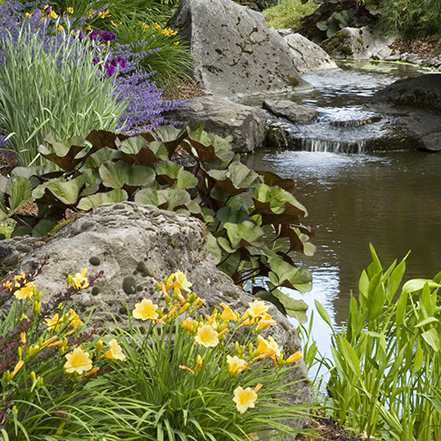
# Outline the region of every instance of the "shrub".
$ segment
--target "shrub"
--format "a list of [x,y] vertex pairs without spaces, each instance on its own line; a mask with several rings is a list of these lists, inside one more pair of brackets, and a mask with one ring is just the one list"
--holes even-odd
[[359,303],[351,296],[348,320],[340,334],[336,332],[324,307],[316,301],[318,312],[332,330],[332,360],[323,358],[319,361],[331,373],[327,388],[332,399],[330,407],[334,417],[340,424],[346,424],[369,438],[405,440],[441,440],[441,402],[441,332],[438,290],[441,286],[441,271],[432,280],[418,279],[409,280],[399,289],[405,270],[405,258],[397,265],[396,261],[387,269],[383,269],[375,250],[371,247],[373,261],[360,277],[359,286]]
[[[305,416],[305,406],[292,405],[295,362],[303,356],[298,352],[286,358],[272,337],[263,338],[260,332],[276,323],[267,313],[268,308],[261,300],[252,302],[243,317],[223,304],[224,311],[205,317],[192,317],[204,301],[190,291],[191,284],[180,270],[157,284],[163,307],[146,298],[137,304],[129,317],[116,317],[111,329],[86,326],[71,308],[68,312],[67,302],[75,292],[88,286],[93,280],[86,281],[84,271],[68,278],[69,290],[46,304],[41,302],[41,296],[33,283],[36,273],[10,278],[0,286],[2,301],[12,302],[9,311],[0,310],[0,368],[1,382],[0,433],[6,441],[23,439],[55,441],[92,439],[125,440],[244,440],[256,432],[264,436],[274,429],[278,435],[299,433],[293,422]],[[239,328],[242,332],[240,342],[234,334]]]
[[380,19],[379,23],[381,31],[390,34],[397,34],[407,39],[425,38],[434,36],[438,38],[441,34],[441,2],[438,0],[422,0],[418,1],[406,0],[386,0],[388,1],[371,0],[368,4],[378,8]]
[[301,0],[285,0],[279,4],[266,9],[262,13],[266,20],[268,28],[273,27],[276,29],[282,29],[290,28],[295,31],[300,29],[301,25],[301,18],[312,14],[318,6],[314,4],[312,0],[310,0],[306,3],[301,2]]
[[[376,18],[368,9],[363,1],[353,0],[313,0],[315,4],[319,5],[311,15],[305,17],[301,19],[302,27],[302,32],[305,32],[309,39],[318,43],[332,36],[337,32],[347,26],[354,27],[361,27],[375,22]],[[309,0],[302,0],[302,3],[306,3]]]

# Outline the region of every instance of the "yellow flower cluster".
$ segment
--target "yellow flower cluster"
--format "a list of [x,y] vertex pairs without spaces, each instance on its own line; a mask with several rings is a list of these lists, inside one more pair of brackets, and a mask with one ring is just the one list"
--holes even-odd
[[142,28],[144,32],[146,32],[150,30],[159,31],[161,32],[159,33],[167,37],[173,36],[177,35],[177,32],[170,28],[162,28],[159,24],[155,23],[155,24],[150,26],[147,24],[143,22],[139,22],[139,24]]
[[[184,313],[188,314],[187,318],[181,320],[181,329],[191,334],[196,345],[208,350],[219,345],[230,330],[238,329],[244,326],[249,326],[252,332],[259,333],[271,326],[276,325],[276,321],[268,314],[269,307],[262,301],[257,299],[249,303],[248,308],[242,316],[237,312],[233,311],[227,304],[221,303],[223,309],[222,314],[215,309],[212,314],[198,319],[191,318],[191,314],[203,304],[204,300],[199,298],[190,290],[191,284],[187,279],[184,273],[178,271],[157,285],[157,290],[163,294],[166,306],[161,308],[149,299],[145,299],[136,304],[132,314],[135,319],[142,320],[151,320],[163,326]],[[251,343],[245,347],[236,342],[234,355],[226,355],[226,363],[230,376],[234,378],[258,361],[267,357],[271,358],[276,368],[299,360],[302,356],[302,352],[297,352],[285,359],[277,343],[272,336],[264,337],[258,334],[256,344]],[[257,392],[263,386],[259,384],[254,389],[237,387],[234,392],[233,400],[236,404],[237,410],[242,413],[253,407],[257,397]],[[196,359],[189,360],[194,364],[192,368],[181,364],[180,368],[195,374],[203,367],[205,352],[202,351]],[[173,288],[173,296],[167,293]],[[230,323],[234,323],[233,328],[229,328]],[[186,291],[184,296],[181,291]]]

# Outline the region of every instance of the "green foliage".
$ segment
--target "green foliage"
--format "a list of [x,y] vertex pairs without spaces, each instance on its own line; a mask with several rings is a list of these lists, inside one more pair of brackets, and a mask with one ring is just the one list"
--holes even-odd
[[[76,137],[63,142],[56,142],[51,135],[45,138],[51,149],[41,146],[40,154],[57,165],[62,171],[50,174],[38,174],[38,170],[18,168],[13,171],[10,180],[3,179],[0,184],[0,220],[11,217],[19,223],[12,235],[30,234],[37,236],[46,234],[63,218],[66,210],[89,210],[103,203],[129,200],[196,217],[204,222],[209,230],[208,245],[220,269],[230,275],[236,283],[241,285],[257,277],[269,277],[272,285],[269,291],[255,287],[267,299],[278,305],[282,312],[297,316],[301,321],[305,320],[306,303],[299,301],[294,305],[287,295],[276,291],[277,287],[282,286],[303,292],[311,289],[311,274],[305,270],[297,268],[292,257],[293,251],[311,255],[315,248],[308,241],[313,232],[300,224],[300,218],[307,215],[306,208],[294,198],[294,182],[290,179],[283,179],[270,172],[256,172],[247,168],[232,151],[227,141],[203,131],[203,123],[196,123],[179,130],[168,126],[131,136],[102,131],[93,131],[84,139]],[[40,206],[38,216],[19,216],[16,211],[31,198]],[[173,161],[178,151],[186,165],[182,167]]]
[[301,26],[300,22],[303,17],[312,14],[318,6],[314,4],[312,0],[302,4],[301,0],[285,0],[279,4],[266,9],[262,13],[266,20],[268,28],[274,27],[276,29],[285,29],[289,28],[297,31]]
[[[128,44],[134,45],[132,53],[147,52],[146,56],[140,61],[139,66],[149,72],[154,72],[153,78],[160,87],[167,88],[171,79],[176,78],[176,74],[186,77],[191,65],[191,59],[187,45],[181,42],[179,38],[173,30],[164,26],[171,14],[174,1],[142,0],[114,1],[110,4],[103,0],[58,0],[53,3],[56,12],[61,15],[73,10],[69,15],[78,20],[83,17],[87,17],[84,23],[85,29],[89,26],[93,29],[108,30],[113,32],[116,37],[116,42],[123,45]],[[136,44],[141,41],[146,43],[140,47]]]
[[407,39],[424,38],[435,36],[439,37],[441,34],[441,0],[421,0],[417,1],[409,0],[371,0],[369,4],[373,3],[378,9],[380,16],[379,26],[382,31],[389,34],[397,34]]
[[87,39],[82,41],[78,38],[73,39],[68,30],[61,33],[61,39],[52,38],[46,41],[25,26],[21,30],[15,44],[12,38],[3,39],[4,63],[0,71],[0,127],[12,135],[9,140],[10,149],[14,152],[21,166],[47,164],[38,153],[38,147],[43,141],[44,134],[51,133],[60,140],[75,134],[86,136],[92,129],[105,129],[114,130],[127,105],[125,102],[118,103],[115,95],[116,85],[113,80],[100,74],[100,70],[105,62],[105,58],[94,66],[93,60],[95,51],[87,49],[94,43]]
[[331,372],[327,388],[332,398],[332,412],[336,420],[353,428],[359,433],[365,431],[368,439],[373,435],[376,439],[415,440],[441,440],[441,320],[438,291],[441,286],[441,273],[437,274],[433,280],[415,279],[408,281],[399,290],[405,270],[405,257],[398,265],[396,261],[385,270],[371,245],[373,261],[360,277],[359,286],[359,303],[351,296],[347,325],[337,334],[324,307],[316,302],[318,312],[332,330],[332,360],[322,358],[320,362]]
[[[318,43],[332,36],[337,32],[345,27],[360,27],[371,24],[375,21],[375,17],[370,12],[363,1],[355,0],[313,0],[315,4],[319,5],[312,15],[304,17],[301,21],[303,30],[312,41]],[[306,3],[309,0],[302,0],[302,3]]]
[[[292,422],[305,417],[311,405],[296,405],[295,383],[301,380],[295,363],[303,356],[298,352],[286,358],[275,340],[262,338],[261,331],[276,322],[268,324],[267,306],[256,300],[242,317],[225,305],[223,313],[215,311],[205,318],[196,316],[198,309],[204,301],[192,293],[185,275],[179,271],[156,284],[160,306],[144,298],[128,315],[116,317],[104,328],[84,323],[68,305],[74,294],[92,284],[96,277],[85,279],[86,270],[67,278],[69,288],[45,303],[33,282],[40,271],[40,267],[35,273],[11,277],[0,285],[0,437],[6,441],[63,441],[67,439],[77,441],[88,439],[116,441],[123,440],[193,440],[242,441],[256,431],[264,437],[275,431],[280,435],[295,436],[299,431]],[[240,338],[235,333],[241,327]],[[5,303],[11,306],[3,310]]]

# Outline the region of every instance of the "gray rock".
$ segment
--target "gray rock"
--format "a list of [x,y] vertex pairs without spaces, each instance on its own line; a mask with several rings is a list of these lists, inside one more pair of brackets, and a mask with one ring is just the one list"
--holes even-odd
[[298,33],[285,36],[287,42],[294,60],[295,65],[298,71],[301,72],[321,70],[339,68],[336,64],[326,52],[319,46]]
[[426,149],[432,151],[437,152],[441,152],[441,131],[437,131],[439,132],[434,132],[427,135],[422,138],[422,140],[424,144]]
[[[149,206],[141,206],[131,202],[103,205],[94,211],[78,217],[62,229],[39,248],[20,256],[21,263],[13,273],[35,269],[47,255],[51,256],[48,264],[37,278],[35,284],[44,293],[43,301],[47,300],[49,296],[62,291],[68,274],[74,274],[87,267],[91,276],[103,270],[103,276],[95,281],[93,294],[91,286],[74,296],[74,308],[82,318],[93,309],[92,321],[110,317],[103,304],[112,312],[124,314],[128,305],[129,311],[144,298],[151,298],[155,303],[159,299],[155,287],[156,283],[177,270],[183,271],[192,285],[193,291],[207,301],[199,310],[201,314],[211,313],[214,308],[219,308],[222,301],[242,314],[254,298],[237,287],[228,276],[217,269],[206,245],[206,230],[198,220]],[[290,354],[301,349],[301,342],[295,327],[272,305],[268,304],[270,313],[279,324],[264,331],[273,335],[283,351]],[[297,392],[295,403],[311,403],[313,398],[304,363],[300,360],[298,369],[294,370],[292,380],[301,380],[296,384]],[[3,255],[17,247],[19,240],[7,240],[2,242]],[[89,261],[92,256],[99,259],[100,265],[90,267]],[[38,239],[24,238],[28,246]]]
[[373,98],[373,107],[387,114],[398,115],[396,119],[396,124],[402,127],[409,133],[417,139],[419,143],[418,148],[421,148],[433,151],[441,151],[441,117],[440,113],[441,107],[441,74],[426,74],[415,78],[400,80],[382,90],[378,91]]
[[385,48],[394,41],[393,37],[386,39],[380,36],[372,34],[367,26],[360,28],[353,28],[347,27],[339,31],[333,36],[324,41],[321,46],[333,59],[347,59],[360,60],[369,59],[375,57],[382,59],[391,55]]
[[277,32],[283,37],[285,37],[289,35],[293,34],[293,30],[291,29],[277,29]]
[[316,108],[308,106],[299,105],[291,101],[287,100],[272,100],[268,99],[263,101],[263,107],[268,110],[275,115],[281,117],[285,118],[291,121],[296,123],[307,124],[311,123],[317,118],[318,114]]
[[183,0],[169,25],[178,30],[181,38],[189,42],[194,64],[192,74],[197,83],[212,94],[226,96],[277,93],[308,88],[312,86],[299,77],[287,43],[274,29],[267,29],[265,20],[262,14],[237,4],[230,0]]
[[384,89],[377,92],[373,98],[374,102],[388,103],[389,105],[402,106],[409,106],[431,110],[436,109],[441,111],[441,75],[437,74],[426,74],[414,78],[399,80]]
[[216,96],[204,96],[193,98],[191,102],[175,110],[163,115],[167,120],[191,122],[194,121],[205,121],[205,131],[224,137],[231,136],[232,139],[230,143],[234,152],[250,152],[261,146],[265,140],[266,128],[266,115],[264,111],[256,107],[247,106],[233,102],[228,98]]

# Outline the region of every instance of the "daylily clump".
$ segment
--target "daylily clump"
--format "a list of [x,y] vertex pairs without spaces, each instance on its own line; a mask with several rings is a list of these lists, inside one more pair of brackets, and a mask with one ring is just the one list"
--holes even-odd
[[[172,325],[180,316],[185,315],[180,321],[180,330],[190,335],[199,351],[195,360],[193,368],[186,364],[180,364],[179,368],[187,371],[194,375],[199,371],[204,364],[204,358],[210,357],[210,351],[220,350],[225,353],[224,362],[231,379],[237,381],[238,375],[269,356],[276,369],[299,360],[302,356],[302,352],[297,352],[289,356],[286,360],[278,344],[270,334],[266,339],[259,334],[268,327],[276,325],[276,321],[268,314],[269,306],[262,301],[257,299],[249,303],[248,308],[242,316],[223,302],[220,306],[224,309],[221,314],[215,309],[212,314],[194,318],[190,316],[205,302],[190,291],[191,284],[182,271],[178,271],[157,284],[157,291],[162,294],[165,305],[154,304],[151,299],[144,299],[135,305],[132,315],[135,319],[154,322],[161,326]],[[263,386],[260,384],[254,388],[238,386],[234,391],[234,401],[239,412],[243,413],[249,408],[254,407],[258,391]],[[235,342],[233,354],[228,353],[228,344],[237,329],[249,325],[250,340],[246,346]],[[227,333],[231,334],[229,341],[225,344]],[[170,296],[169,290],[174,290]],[[186,291],[184,295],[181,290]]]
[[[267,322],[266,328],[276,323],[268,314],[268,306],[259,299],[249,303],[249,307],[242,315],[226,303],[221,303],[222,313],[215,309],[209,314],[201,314],[199,310],[205,302],[190,290],[192,285],[182,271],[177,271],[156,284],[159,297],[139,299],[129,313],[130,317],[114,316],[115,322],[104,329],[96,325],[89,325],[67,303],[76,292],[90,288],[95,280],[84,270],[67,278],[67,291],[46,303],[34,283],[35,274],[12,277],[0,285],[0,326],[15,321],[15,329],[7,333],[0,333],[0,396],[5,397],[0,404],[0,430],[14,431],[14,420],[18,416],[26,430],[42,430],[34,438],[58,434],[67,439],[74,435],[82,439],[91,431],[100,435],[96,439],[105,439],[108,425],[122,417],[116,431],[124,427],[124,435],[115,435],[119,440],[134,435],[132,425],[128,429],[123,424],[128,412],[141,411],[145,419],[152,410],[167,405],[169,428],[178,432],[195,430],[182,425],[180,411],[185,412],[194,419],[195,409],[205,418],[205,412],[224,416],[217,422],[215,417],[206,430],[210,430],[218,424],[232,424],[232,429],[245,439],[251,439],[253,431],[262,430],[260,422],[267,412],[279,412],[280,404],[273,405],[273,397],[284,390],[276,385],[286,370],[281,368],[302,358],[300,351],[284,359],[282,350],[272,336],[262,337],[260,323]],[[15,302],[6,320],[1,308],[4,297]],[[153,423],[149,421],[137,436],[152,440],[149,426]],[[157,422],[163,417],[152,412]],[[77,421],[85,422],[78,430]],[[240,329],[241,338],[234,335]]]

